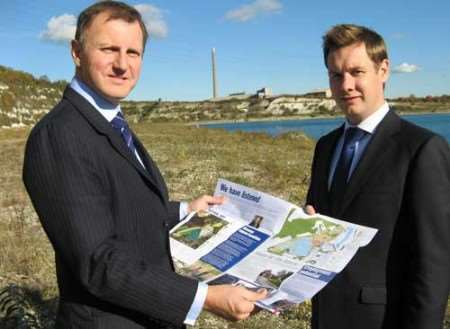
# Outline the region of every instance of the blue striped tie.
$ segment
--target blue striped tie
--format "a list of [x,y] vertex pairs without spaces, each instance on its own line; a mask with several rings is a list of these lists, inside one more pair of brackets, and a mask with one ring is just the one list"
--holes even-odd
[[116,116],[115,116],[111,122],[113,128],[117,130],[121,135],[127,146],[129,148],[133,155],[136,155],[136,149],[134,144],[132,135],[127,123],[123,116],[121,112],[119,111]]

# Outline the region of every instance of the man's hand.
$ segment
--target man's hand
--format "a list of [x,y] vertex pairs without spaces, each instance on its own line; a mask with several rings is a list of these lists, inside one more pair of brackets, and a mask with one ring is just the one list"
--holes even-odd
[[253,311],[255,306],[254,303],[259,300],[266,298],[267,292],[265,289],[255,292],[240,286],[222,285],[208,286],[208,293],[204,305],[204,309],[224,318],[233,321],[242,320],[248,318]]
[[190,202],[188,206],[188,211],[189,213],[193,211],[206,211],[210,205],[222,204],[225,200],[224,196],[215,197],[208,195],[204,195]]
[[309,205],[307,205],[306,204],[305,209],[306,214],[311,215],[315,215],[316,213],[316,212],[313,206]]

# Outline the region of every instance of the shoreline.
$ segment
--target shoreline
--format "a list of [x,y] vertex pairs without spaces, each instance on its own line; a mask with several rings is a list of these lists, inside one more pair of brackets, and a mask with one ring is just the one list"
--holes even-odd
[[[332,119],[343,118],[343,114],[335,115],[326,115],[323,114],[319,115],[304,115],[276,117],[254,118],[239,119],[231,120],[206,120],[202,121],[180,122],[175,121],[161,122],[151,122],[154,124],[177,124],[185,126],[196,127],[206,127],[212,125],[228,124],[253,123],[262,122],[291,121],[289,120],[302,121],[319,119]],[[396,111],[397,114],[401,116],[408,115],[419,115],[442,114],[450,114],[450,109],[447,111],[425,111],[421,112],[409,111]],[[34,123],[30,125],[12,126],[0,126],[0,131],[15,131],[26,130],[31,128],[36,124]],[[139,122],[136,124],[141,124],[145,122]]]
[[[335,119],[342,118],[345,116],[341,114],[337,115],[314,115],[294,116],[276,117],[258,118],[254,118],[231,120],[214,120],[198,121],[185,123],[185,125],[190,126],[196,126],[198,127],[207,125],[222,124],[244,123],[251,122],[258,122],[281,121],[297,120],[299,121],[319,119]],[[448,111],[434,111],[436,112],[428,111],[421,112],[409,111],[396,111],[397,114],[401,116],[408,115],[418,115],[441,114],[450,114],[450,110]]]
[[316,116],[307,115],[303,116],[290,116],[278,117],[256,118],[252,118],[231,120],[213,120],[199,121],[189,122],[185,125],[192,126],[212,125],[217,124],[239,123],[254,122],[262,122],[279,121],[300,120],[298,121],[317,119],[331,119],[336,118],[343,117],[343,115],[318,115]]

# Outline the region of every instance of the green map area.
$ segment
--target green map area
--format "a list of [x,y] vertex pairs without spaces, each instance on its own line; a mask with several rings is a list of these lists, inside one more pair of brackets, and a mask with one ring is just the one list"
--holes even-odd
[[[318,229],[317,221],[319,221],[319,223],[324,225],[327,231],[334,230],[334,228],[339,227],[343,229],[341,226],[337,226],[336,224],[324,221],[320,218],[316,217],[315,218],[303,219],[299,218],[293,219],[289,221],[286,221],[281,230],[275,237],[283,238],[287,236],[294,238],[298,235],[306,233],[311,233],[311,234],[315,233]],[[316,229],[313,228],[317,227]]]
[[[323,246],[334,239],[346,230],[341,226],[334,223],[327,222],[320,218],[319,217],[306,219],[299,218],[287,220],[279,233],[274,237],[282,240],[283,241],[268,248],[268,252],[278,255],[285,255],[286,253],[298,259],[301,259],[309,255],[314,248],[324,249]],[[321,250],[326,252],[328,250]]]

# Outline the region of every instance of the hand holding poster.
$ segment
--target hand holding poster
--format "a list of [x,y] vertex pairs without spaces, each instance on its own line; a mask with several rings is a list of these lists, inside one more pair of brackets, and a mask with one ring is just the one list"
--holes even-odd
[[214,196],[225,196],[227,200],[224,204],[212,207],[206,214],[193,213],[170,232],[171,249],[177,272],[210,284],[228,284],[243,285],[251,289],[266,288],[269,292],[268,297],[257,304],[261,307],[277,313],[289,306],[311,298],[338,274],[353,257],[359,248],[369,244],[377,230],[317,214],[308,216],[300,207],[262,192],[221,179],[218,180]]

